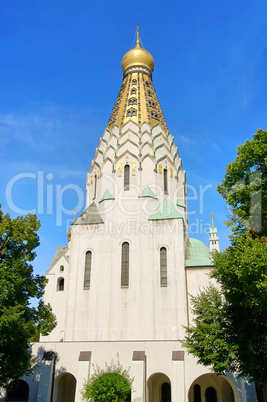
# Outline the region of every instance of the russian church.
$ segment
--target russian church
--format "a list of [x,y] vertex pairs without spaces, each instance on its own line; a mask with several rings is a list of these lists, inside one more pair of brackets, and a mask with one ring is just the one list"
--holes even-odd
[[[213,223],[210,230],[209,247],[197,239],[190,238],[188,232],[186,175],[172,135],[168,129],[152,80],[154,61],[152,55],[142,47],[138,29],[136,45],[122,57],[123,80],[116,101],[106,128],[100,140],[86,180],[86,206],[81,215],[75,218],[69,231],[67,245],[58,248],[46,275],[44,302],[50,303],[59,325],[47,336],[41,336],[40,342],[32,345],[33,354],[37,357],[38,367],[34,374],[21,380],[21,387],[25,389],[25,402],[82,402],[81,390],[85,381],[89,379],[96,365],[102,368],[118,357],[121,364],[134,377],[131,402],[251,402],[257,400],[248,383],[233,376],[217,376],[208,368],[198,364],[192,355],[187,354],[181,343],[185,335],[184,327],[192,320],[190,308],[190,295],[196,295],[211,282],[209,274],[213,266],[210,252],[214,249],[219,250],[219,239]],[[16,400],[14,395],[7,392],[7,400]]]

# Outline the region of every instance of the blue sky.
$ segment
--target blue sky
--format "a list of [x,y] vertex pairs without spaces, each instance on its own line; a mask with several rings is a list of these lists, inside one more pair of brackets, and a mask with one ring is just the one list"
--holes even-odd
[[[0,200],[4,212],[15,216],[28,210],[37,210],[42,226],[39,233],[41,242],[34,265],[35,271],[44,274],[48,268],[57,247],[67,245],[67,221],[73,219],[73,210],[84,195],[85,179],[100,138],[106,126],[122,81],[121,58],[132,47],[136,24],[140,27],[141,39],[146,49],[153,55],[155,63],[153,82],[169,129],[173,135],[187,176],[189,198],[199,198],[188,202],[191,234],[208,244],[207,230],[212,211],[223,250],[228,244],[228,231],[223,222],[230,217],[226,206],[215,187],[223,179],[226,164],[234,159],[237,147],[252,136],[258,128],[267,129],[267,18],[267,2],[262,0],[223,0],[136,1],[132,2],[118,1],[52,0],[0,0],[0,32],[1,50],[0,73]],[[56,203],[61,200],[67,214],[57,210]]]

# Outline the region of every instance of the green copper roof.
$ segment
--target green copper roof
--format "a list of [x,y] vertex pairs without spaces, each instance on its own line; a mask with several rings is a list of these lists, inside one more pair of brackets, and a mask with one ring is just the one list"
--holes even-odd
[[207,266],[213,266],[213,262],[210,258],[210,252],[208,247],[202,242],[198,240],[193,238],[189,238],[189,243],[188,256],[186,260],[186,267]]
[[99,202],[100,203],[106,200],[113,200],[115,199],[112,195],[108,189],[107,189],[101,198]]
[[138,197],[139,198],[145,197],[149,197],[157,200],[157,198],[153,191],[151,190],[149,186],[147,186],[141,193]]
[[158,220],[177,219],[182,219],[182,218],[181,214],[177,211],[173,204],[167,199],[169,198],[165,198],[161,204],[158,207],[154,213],[150,216],[148,220]]
[[185,208],[185,206],[181,198],[180,198],[177,203],[176,205],[180,207]]

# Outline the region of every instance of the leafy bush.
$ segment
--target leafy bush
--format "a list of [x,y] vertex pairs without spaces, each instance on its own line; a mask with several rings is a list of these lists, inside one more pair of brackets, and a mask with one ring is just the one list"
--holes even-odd
[[94,402],[118,402],[130,400],[133,378],[131,378],[129,372],[130,368],[126,371],[120,363],[118,358],[117,363],[112,360],[110,364],[106,364],[104,369],[102,369],[97,365],[93,365],[94,373],[91,377],[88,382],[85,383],[81,392],[84,399],[88,399]]

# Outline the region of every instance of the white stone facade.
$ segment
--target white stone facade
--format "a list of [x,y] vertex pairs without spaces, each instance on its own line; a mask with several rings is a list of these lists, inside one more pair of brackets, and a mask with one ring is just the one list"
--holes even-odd
[[[135,66],[133,74],[129,68],[118,98],[120,103],[113,113],[111,129],[105,129],[86,180],[86,209],[73,223],[69,237],[68,246],[59,248],[46,275],[45,303],[50,303],[57,318],[58,325],[51,333],[32,346],[33,354],[38,356],[39,367],[33,375],[24,379],[29,387],[29,402],[75,402],[82,401],[80,390],[93,371],[93,364],[103,367],[119,356],[120,362],[134,378],[131,402],[238,402],[252,402],[255,396],[251,387],[233,377],[216,376],[184,351],[181,345],[184,334],[184,328],[190,321],[190,297],[209,284],[209,273],[212,268],[208,247],[197,240],[189,239],[186,200],[186,178],[172,135],[167,131],[157,99],[148,103],[154,92],[152,81],[143,69]],[[124,120],[118,109],[125,114],[129,103],[128,94],[136,94],[138,112],[135,120],[141,119],[141,124],[128,118],[120,127],[112,122],[119,118]],[[152,116],[151,121],[159,119],[159,123],[152,125],[142,119],[143,109]]]

